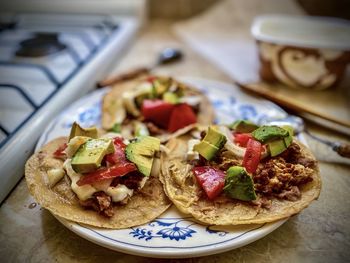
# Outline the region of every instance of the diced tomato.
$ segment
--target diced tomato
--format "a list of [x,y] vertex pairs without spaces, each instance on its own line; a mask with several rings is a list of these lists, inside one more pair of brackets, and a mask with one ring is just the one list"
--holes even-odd
[[113,142],[115,146],[115,152],[107,155],[106,154],[105,159],[109,164],[114,165],[119,163],[123,163],[127,162],[127,160],[125,156],[125,150],[126,146],[123,141],[123,138],[119,137],[115,137],[113,140]]
[[133,163],[127,162],[126,163],[120,164],[115,165],[108,168],[103,168],[87,174],[81,177],[81,178],[77,183],[77,185],[81,186],[86,184],[90,184],[103,180],[110,179],[115,177],[122,176],[130,172],[137,170],[136,166]]
[[249,133],[235,133],[234,136],[234,142],[238,144],[238,145],[242,147],[246,147],[248,142],[248,140],[252,138],[252,135]]
[[256,170],[260,161],[261,153],[263,149],[262,145],[260,142],[253,139],[249,139],[247,145],[244,157],[243,156],[243,161],[242,165],[246,168],[247,172],[252,173],[254,173]]
[[65,144],[60,145],[58,149],[53,153],[53,156],[56,158],[61,158],[65,157],[65,152],[64,152],[67,147],[67,143],[63,143]]
[[170,119],[168,129],[169,132],[174,132],[189,125],[197,122],[197,118],[196,115],[191,107],[187,104],[183,103],[184,104],[177,104],[173,110]]
[[209,166],[205,166],[201,167],[194,167],[192,170],[195,175],[198,182],[206,193],[209,199],[213,199],[219,195],[222,191],[225,184],[225,173],[222,171]]
[[167,129],[172,112],[175,106],[176,105],[158,99],[156,100],[147,100],[147,99],[143,101],[141,112],[145,119],[151,121],[158,126],[162,128]]
[[158,77],[152,76],[148,76],[146,79],[147,82],[153,83],[156,79]]

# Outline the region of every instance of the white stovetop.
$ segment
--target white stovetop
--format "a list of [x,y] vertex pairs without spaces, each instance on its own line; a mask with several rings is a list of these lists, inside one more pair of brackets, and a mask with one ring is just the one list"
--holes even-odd
[[[0,185],[0,202],[23,175],[24,163],[31,154],[37,139],[50,120],[56,116],[63,108],[95,87],[96,82],[104,76],[110,64],[115,62],[129,45],[140,25],[140,21],[137,17],[129,16],[108,16],[108,18],[118,22],[119,27],[106,38],[96,29],[89,27],[85,28],[79,27],[51,26],[52,19],[47,23],[30,23],[25,20],[24,26],[14,31],[8,31],[0,35],[0,43],[4,41],[13,41],[14,44],[0,45],[0,61],[7,61],[21,63],[34,62],[38,64],[47,65],[55,79],[60,83],[76,67],[76,63],[68,53],[64,50],[58,53],[38,59],[17,58],[13,55],[18,46],[18,41],[28,38],[32,32],[44,32],[61,31],[60,40],[74,49],[80,59],[89,58],[88,62],[82,66],[78,74],[74,75],[68,82],[58,89],[42,72],[36,69],[24,67],[10,67],[0,64],[0,82],[15,85],[20,88],[0,87],[0,122],[3,128],[9,131],[11,135],[7,136],[0,129],[0,165],[2,173],[0,176],[2,181]],[[80,15],[73,15],[75,23],[82,17],[81,22],[85,24],[88,20],[88,16]],[[90,45],[86,45],[86,41],[82,41],[81,34],[90,39]],[[95,53],[90,56],[91,52],[98,45]],[[56,20],[60,16],[49,15]],[[67,15],[62,21],[67,23]],[[97,22],[92,18],[92,24]]]

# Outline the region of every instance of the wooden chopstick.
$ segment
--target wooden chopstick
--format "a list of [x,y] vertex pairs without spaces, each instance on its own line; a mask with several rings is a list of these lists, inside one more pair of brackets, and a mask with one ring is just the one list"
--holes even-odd
[[274,102],[281,106],[297,112],[302,112],[307,113],[337,124],[350,128],[350,122],[344,121],[346,120],[339,119],[333,116],[328,115],[317,111],[312,108],[305,105],[301,105],[301,104],[295,101],[288,100],[285,98],[273,92],[266,89],[259,89],[259,87],[252,85],[247,85],[239,83],[234,83],[237,85],[242,89],[253,94],[258,95]]

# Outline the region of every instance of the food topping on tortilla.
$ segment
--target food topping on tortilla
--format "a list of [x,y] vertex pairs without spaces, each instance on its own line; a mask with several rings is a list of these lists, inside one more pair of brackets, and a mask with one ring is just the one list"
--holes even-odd
[[218,131],[215,127],[216,126],[209,126],[208,131],[202,141],[195,145],[194,145],[193,149],[196,151],[203,157],[207,160],[210,160],[214,158],[217,153],[225,144],[227,140],[225,135],[224,135]]
[[[127,125],[133,122],[142,122],[146,125],[148,133],[152,135],[160,135],[175,132],[191,124],[196,123],[202,119],[198,116],[200,109],[200,104],[204,102],[203,95],[196,91],[170,78],[164,77],[149,76],[149,77],[137,80],[133,83],[125,84],[130,86],[118,94],[113,90],[105,95],[103,103],[103,111],[102,122],[104,130],[119,132],[122,125]],[[137,131],[135,125],[132,125],[133,135],[136,136]],[[205,118],[210,120],[212,116],[210,114]]]
[[302,157],[301,150],[297,143],[293,142],[293,129],[289,126],[280,127],[276,126],[258,126],[251,122],[239,120],[228,127],[218,126],[209,126],[208,130],[202,134],[202,140],[192,139],[188,141],[187,161],[194,166],[192,171],[207,197],[212,200],[222,193],[226,196],[235,199],[245,201],[253,201],[257,199],[275,197],[281,199],[296,200],[300,198],[299,186],[312,181],[313,169],[316,162],[306,157]]
[[143,136],[135,139],[128,144],[125,151],[127,159],[136,164],[139,171],[145,176],[150,176],[152,168],[155,152],[159,151],[160,145],[160,140],[154,137],[148,136]]
[[[109,133],[102,137],[97,138],[97,128],[82,128],[77,123],[73,123],[68,143],[61,146],[55,151],[53,157],[57,158],[64,159],[63,169],[51,169],[48,173],[49,184],[53,185],[63,178],[66,172],[70,180],[70,185],[72,190],[78,198],[81,205],[87,208],[91,208],[108,217],[113,216],[113,203],[119,202],[125,205],[133,194],[135,190],[140,190],[145,184],[151,173],[155,154],[159,151],[160,145],[160,140],[156,138],[148,136],[141,136],[131,141],[125,140],[118,134]],[[140,134],[145,134],[143,130]]]
[[226,173],[224,190],[226,195],[232,198],[240,200],[247,201],[255,200],[256,196],[254,188],[254,183],[251,176],[249,176],[244,168],[239,166],[233,166],[228,169]]
[[226,176],[224,172],[218,169],[208,166],[204,166],[200,167],[194,167],[192,170],[198,182],[201,186],[207,195],[209,199],[213,199],[220,195],[224,187],[225,183],[225,176]]
[[259,126],[250,121],[246,120],[237,120],[230,125],[229,124],[229,128],[235,131],[235,132],[242,133],[249,133],[259,128]]
[[96,127],[83,128],[76,122],[75,121],[72,125],[70,133],[69,140],[77,136],[83,136],[91,138],[96,139],[98,135],[98,132]]
[[76,172],[81,173],[86,173],[94,171],[100,168],[102,161],[106,154],[114,153],[115,149],[113,143],[111,139],[88,139],[85,143],[81,145],[72,158],[72,167]]

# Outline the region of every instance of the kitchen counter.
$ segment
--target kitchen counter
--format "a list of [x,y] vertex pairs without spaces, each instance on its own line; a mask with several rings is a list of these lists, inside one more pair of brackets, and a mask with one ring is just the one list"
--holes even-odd
[[[346,262],[350,256],[350,166],[331,163],[320,162],[320,167],[323,184],[320,198],[299,214],[289,219],[284,225],[265,237],[244,247],[220,254],[193,259],[173,260],[172,262],[298,262]],[[96,245],[78,236],[64,227],[46,210],[40,208],[29,194],[25,181],[23,178],[1,207],[0,212],[0,257],[2,262],[127,262],[170,262],[168,260],[144,258],[116,252]],[[141,33],[136,41],[119,64],[114,67],[114,72],[121,72],[139,65],[146,65],[153,62],[158,51],[166,47],[179,47],[185,52],[185,58],[182,62],[172,65],[165,66],[157,70],[157,73],[171,74],[175,76],[193,76],[230,82],[229,78],[197,55],[172,35],[170,30],[171,22],[158,20],[150,23]],[[312,131],[317,133],[319,128],[313,126]]]

